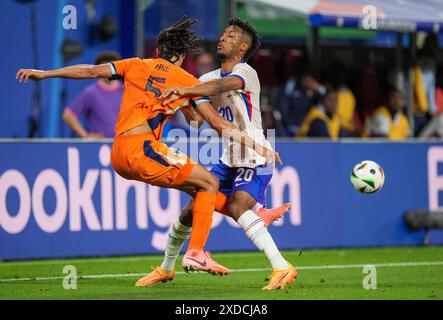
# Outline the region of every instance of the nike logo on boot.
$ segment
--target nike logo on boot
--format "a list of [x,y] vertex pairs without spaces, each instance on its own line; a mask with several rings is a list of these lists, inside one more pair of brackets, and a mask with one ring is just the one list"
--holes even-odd
[[193,261],[199,264],[203,267],[205,267],[207,265],[206,261],[202,261],[204,262],[191,258],[188,258],[188,259]]

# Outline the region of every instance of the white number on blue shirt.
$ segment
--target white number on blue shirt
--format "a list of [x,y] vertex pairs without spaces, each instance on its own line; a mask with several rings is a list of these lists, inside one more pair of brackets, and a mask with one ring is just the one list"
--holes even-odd
[[235,180],[235,182],[239,182],[243,181],[250,182],[252,179],[254,175],[254,171],[253,169],[249,169],[239,168],[237,171],[238,176],[237,177]]

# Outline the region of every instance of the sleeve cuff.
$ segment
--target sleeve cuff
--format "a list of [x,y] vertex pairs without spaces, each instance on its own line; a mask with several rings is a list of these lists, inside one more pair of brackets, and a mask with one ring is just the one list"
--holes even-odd
[[201,98],[200,98],[196,100],[190,99],[191,103],[191,104],[194,108],[198,106],[199,105],[204,102],[208,102],[210,101],[209,97],[203,97]]
[[229,74],[228,76],[232,77],[236,77],[240,79],[242,82],[243,88],[241,89],[245,90],[246,86],[246,83],[243,77],[239,75],[235,74]]
[[109,63],[109,65],[111,69],[112,76],[116,76],[117,74],[116,68],[114,63],[110,62],[112,63]]

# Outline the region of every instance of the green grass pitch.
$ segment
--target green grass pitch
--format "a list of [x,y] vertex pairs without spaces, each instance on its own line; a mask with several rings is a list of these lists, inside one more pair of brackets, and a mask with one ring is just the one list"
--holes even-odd
[[[179,299],[190,300],[219,299],[223,300],[238,299],[430,299],[443,299],[443,247],[414,248],[410,247],[397,248],[343,249],[292,251],[284,251],[282,255],[297,267],[299,276],[295,282],[283,290],[266,292],[260,290],[265,284],[265,277],[270,274],[269,264],[263,254],[258,252],[236,253],[213,253],[215,259],[233,270],[232,274],[226,277],[214,277],[205,273],[185,274],[179,265],[180,256],[177,265],[178,274],[172,282],[161,283],[154,287],[133,287],[140,274],[146,273],[151,267],[161,263],[162,256],[147,256],[33,261],[0,263],[0,299]],[[74,265],[77,270],[77,289],[67,290],[63,288],[64,265]],[[363,288],[363,279],[367,274],[363,273],[363,266],[370,264],[376,266],[377,288],[368,290]]]

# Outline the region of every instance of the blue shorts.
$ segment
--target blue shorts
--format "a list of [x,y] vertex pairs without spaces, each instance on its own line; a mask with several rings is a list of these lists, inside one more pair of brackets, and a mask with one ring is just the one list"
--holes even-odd
[[241,168],[232,168],[220,162],[211,168],[210,172],[219,179],[220,182],[219,191],[227,196],[228,196],[237,191],[244,191],[248,193],[257,200],[258,203],[265,205],[265,192],[267,187],[271,180],[273,173],[273,166],[269,165],[259,166],[255,168],[239,167]]

